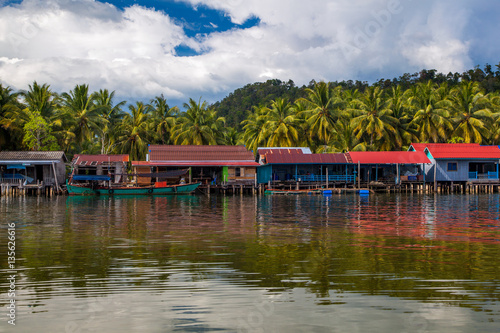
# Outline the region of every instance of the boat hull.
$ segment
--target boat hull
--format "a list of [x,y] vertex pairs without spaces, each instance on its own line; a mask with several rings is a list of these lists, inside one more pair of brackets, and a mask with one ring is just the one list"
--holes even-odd
[[197,183],[193,184],[174,185],[163,187],[125,187],[103,188],[92,188],[84,186],[71,184],[67,184],[67,190],[70,195],[165,195],[188,194],[196,190],[196,189],[200,184]]

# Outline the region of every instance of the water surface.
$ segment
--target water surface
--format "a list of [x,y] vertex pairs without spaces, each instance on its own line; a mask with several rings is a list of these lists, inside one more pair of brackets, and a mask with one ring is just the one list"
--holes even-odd
[[[500,197],[496,195],[377,195],[362,198],[356,195],[312,196],[176,196],[16,198],[2,198],[0,202],[1,221],[0,238],[0,332],[404,332],[500,332]],[[16,301],[18,305],[15,328],[7,324],[6,307],[8,301],[7,222],[16,222]]]

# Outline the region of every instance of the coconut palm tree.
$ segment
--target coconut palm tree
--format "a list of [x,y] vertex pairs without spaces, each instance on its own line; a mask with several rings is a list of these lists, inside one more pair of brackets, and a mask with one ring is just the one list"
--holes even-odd
[[355,135],[349,119],[344,118],[339,120],[336,125],[337,130],[328,144],[328,149],[324,152],[338,152],[361,151],[366,151],[368,147],[365,142],[361,142]]
[[171,138],[171,134],[172,130],[175,125],[175,121],[179,114],[179,110],[177,106],[170,108],[163,94],[158,96],[150,102],[152,109],[152,120],[154,124],[154,128],[156,133],[156,137],[155,142],[159,144],[169,144],[172,142]]
[[451,104],[450,108],[453,117],[452,121],[455,125],[454,130],[452,135],[463,138],[465,143],[482,143],[488,140],[489,132],[488,126],[492,121],[492,113],[490,109],[490,102],[484,95],[477,82],[467,82],[465,81],[451,91]]
[[149,121],[151,116],[151,107],[141,102],[136,102],[135,106],[130,104],[129,109],[130,113],[127,113],[124,117],[123,122],[117,127],[117,151],[122,154],[129,154],[130,160],[134,161],[143,160],[145,159],[147,151],[147,145],[150,141],[151,122]]
[[291,104],[281,98],[279,98],[271,102],[271,106],[266,116],[266,129],[269,134],[267,145],[271,147],[291,147],[296,146],[299,141],[299,137],[298,125],[295,118],[295,112]]
[[17,111],[22,109],[22,105],[18,102],[18,93],[14,92],[10,87],[4,87],[0,82],[0,151],[6,147],[16,149],[16,145],[19,141],[22,136],[22,131],[16,131],[15,127],[14,129],[8,126],[13,123],[13,119],[9,118],[7,114],[17,114]]
[[175,144],[190,145],[216,145],[222,137],[222,133],[225,120],[223,117],[217,117],[217,111],[208,109],[206,100],[201,104],[201,99],[197,102],[190,98],[189,102],[184,104],[186,110],[178,119],[172,131],[173,140]]
[[253,106],[253,112],[248,112],[247,118],[241,122],[244,132],[242,138],[243,143],[246,145],[247,149],[253,151],[255,155],[257,152],[257,148],[260,147],[267,146],[267,140],[268,136],[266,130],[266,116],[269,110],[266,106]]
[[450,116],[448,110],[451,104],[447,98],[445,86],[439,88],[430,81],[427,83],[418,83],[412,93],[411,102],[412,106],[416,111],[409,126],[416,128],[420,142],[430,142],[434,143],[445,142],[449,134],[454,129],[449,118]]
[[315,84],[314,89],[309,88],[305,89],[308,95],[307,98],[302,98],[298,100],[304,104],[305,110],[301,112],[303,113],[309,128],[311,131],[310,135],[317,138],[321,142],[326,145],[330,139],[332,133],[335,129],[335,123],[342,113],[342,109],[344,106],[344,102],[340,95],[341,91],[341,87],[338,87],[332,90],[330,83],[320,82]]
[[62,93],[60,97],[61,110],[60,117],[64,123],[62,127],[66,128],[66,150],[72,144],[80,146],[86,141],[91,141],[95,139],[97,135],[101,135],[104,128],[108,121],[103,116],[105,108],[102,106],[97,106],[95,102],[97,95],[89,93],[88,85],[76,85],[75,88],[68,93]]
[[389,107],[389,102],[386,100],[380,87],[372,87],[367,88],[365,92],[360,99],[353,101],[353,107],[351,111],[353,115],[352,126],[356,134],[358,139],[365,137],[369,139],[369,145],[373,147],[377,141],[377,148],[384,149],[390,149],[393,145],[402,146],[402,141],[401,137],[396,135],[395,125],[398,120],[392,116],[393,112]]
[[107,154],[111,152],[116,145],[116,129],[123,119],[125,114],[122,109],[126,102],[124,100],[114,105],[114,97],[115,93],[114,91],[110,92],[106,89],[102,89],[94,93],[94,102],[97,108],[101,110],[101,115],[106,121],[102,130],[98,132],[100,151],[101,154]]

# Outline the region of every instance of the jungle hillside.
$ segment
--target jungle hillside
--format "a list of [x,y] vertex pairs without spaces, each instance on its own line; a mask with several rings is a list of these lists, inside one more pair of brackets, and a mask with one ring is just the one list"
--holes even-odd
[[220,101],[210,104],[200,98],[190,98],[181,106],[171,106],[163,95],[153,97],[149,102],[130,102],[116,100],[114,91],[107,90],[91,91],[86,83],[78,84],[69,92],[54,92],[48,83],[32,82],[26,90],[14,91],[11,87],[0,84],[0,150],[64,150],[70,159],[73,154],[129,154],[132,161],[145,159],[148,144],[211,145],[244,145],[255,153],[257,147],[309,147],[314,153],[387,150],[405,150],[413,142],[445,143],[450,142],[478,143],[488,145],[500,145],[500,64],[493,67],[488,64],[483,68],[477,67],[462,73],[439,73],[435,70],[425,70],[391,79],[382,79],[372,83],[357,81],[325,82],[312,80],[308,85],[298,86],[292,81],[271,80],[249,84],[236,90]]

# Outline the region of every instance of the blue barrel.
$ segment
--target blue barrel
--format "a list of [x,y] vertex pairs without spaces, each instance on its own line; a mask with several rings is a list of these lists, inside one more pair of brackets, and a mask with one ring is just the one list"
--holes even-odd
[[370,191],[368,190],[359,190],[358,193],[361,194],[366,195],[370,194]]
[[323,193],[323,195],[331,195],[332,194],[332,190],[324,190]]

